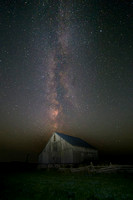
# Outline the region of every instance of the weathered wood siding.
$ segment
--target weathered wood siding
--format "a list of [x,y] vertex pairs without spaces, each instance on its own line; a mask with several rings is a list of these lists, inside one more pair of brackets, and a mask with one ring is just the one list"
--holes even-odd
[[88,162],[89,161],[96,160],[98,158],[98,154],[97,150],[89,148],[79,147],[73,146],[73,162],[76,163]]
[[63,139],[55,133],[54,133],[46,146],[42,152],[39,157],[39,163],[46,163],[44,164],[53,163],[73,163],[73,156],[72,145],[71,145],[68,143]]

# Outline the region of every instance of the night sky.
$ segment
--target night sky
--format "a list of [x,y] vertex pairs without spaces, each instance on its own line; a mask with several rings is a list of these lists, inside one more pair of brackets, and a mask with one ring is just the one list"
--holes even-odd
[[32,162],[36,156],[42,149],[53,132],[56,131],[70,135],[79,137],[98,148],[102,153],[128,155],[133,154],[133,48],[133,1],[119,0],[52,0],[2,0],[0,8],[0,161],[25,160],[28,153]]

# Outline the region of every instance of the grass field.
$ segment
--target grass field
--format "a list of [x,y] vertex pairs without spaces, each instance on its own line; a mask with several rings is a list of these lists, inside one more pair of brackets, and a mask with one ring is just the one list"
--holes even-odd
[[100,174],[96,175],[96,174],[91,175],[87,174],[83,174],[61,173],[52,171],[48,172],[44,171],[34,171],[36,172],[30,171],[32,172],[20,172],[4,174],[1,175],[0,186],[1,190],[0,195],[0,200],[55,200],[75,200],[105,200],[103,199],[110,200],[133,200],[133,175],[125,174]]

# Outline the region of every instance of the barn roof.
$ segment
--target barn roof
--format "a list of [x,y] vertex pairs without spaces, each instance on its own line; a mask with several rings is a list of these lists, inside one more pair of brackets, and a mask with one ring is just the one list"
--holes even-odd
[[97,149],[95,148],[94,147],[90,145],[86,142],[83,140],[79,138],[71,136],[61,133],[56,132],[56,134],[57,134],[61,137],[66,141],[72,145],[75,146],[83,147]]

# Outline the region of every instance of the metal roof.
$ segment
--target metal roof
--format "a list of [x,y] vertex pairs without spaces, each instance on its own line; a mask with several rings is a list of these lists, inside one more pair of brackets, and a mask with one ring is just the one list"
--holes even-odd
[[88,143],[81,139],[76,137],[70,136],[62,133],[54,132],[57,134],[61,137],[66,141],[72,145],[75,146],[83,147],[97,149],[92,146],[88,144]]

